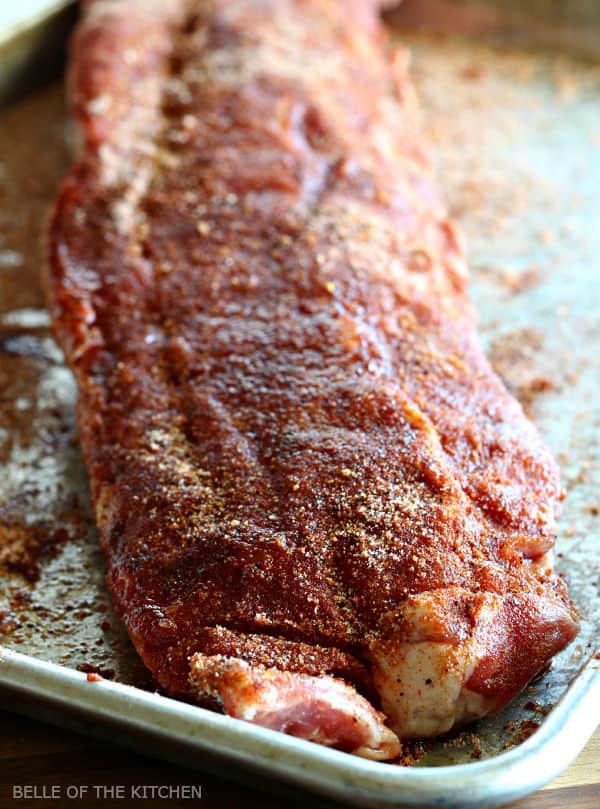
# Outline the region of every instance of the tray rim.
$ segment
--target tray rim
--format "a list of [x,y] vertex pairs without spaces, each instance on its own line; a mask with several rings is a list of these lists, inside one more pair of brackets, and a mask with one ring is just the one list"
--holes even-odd
[[[592,656],[533,735],[520,745],[480,762],[432,767],[403,768],[364,760],[286,736],[130,686],[112,682],[88,683],[85,674],[7,649],[0,645],[0,701],[7,694],[26,696],[47,709],[46,717],[58,725],[69,725],[68,717],[76,712],[124,731],[117,741],[125,743],[133,732],[164,743],[164,750],[157,754],[177,761],[183,748],[194,755],[211,752],[221,758],[319,793],[361,806],[397,807],[430,806],[488,809],[522,797],[553,779],[577,757],[600,722],[600,661]],[[47,10],[14,27],[0,29],[0,47],[43,22],[48,17],[73,4],[73,0],[54,0]],[[84,730],[93,734],[92,725]],[[11,702],[6,707],[17,710]]]
[[48,0],[46,6],[30,13],[16,21],[5,26],[0,26],[0,47],[6,46],[10,42],[25,33],[43,24],[58,14],[69,6],[74,5],[75,0]]
[[558,775],[578,756],[600,722],[600,655],[592,655],[534,734],[512,749],[482,761],[436,767],[400,767],[362,759],[131,686],[111,681],[89,682],[86,674],[0,647],[0,697],[7,693],[32,699],[36,705],[46,707],[45,718],[57,725],[67,725],[70,711],[120,729],[124,734],[118,742],[131,745],[131,736],[153,739],[152,753],[179,761],[183,750],[196,756],[204,753],[221,760],[227,760],[335,800],[362,807],[430,807],[472,809],[493,809],[531,793]]

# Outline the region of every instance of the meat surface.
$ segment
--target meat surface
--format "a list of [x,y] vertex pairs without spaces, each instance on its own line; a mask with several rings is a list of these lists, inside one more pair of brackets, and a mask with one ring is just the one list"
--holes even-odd
[[199,693],[213,695],[222,700],[225,711],[228,715],[325,745],[332,745],[367,758],[384,760],[397,757],[402,749],[397,737],[385,724],[386,717],[374,709],[370,702],[341,680],[324,675],[314,676],[249,664],[238,657],[196,654],[191,659],[191,685]]
[[79,428],[114,602],[140,655],[165,691],[289,733],[375,758],[394,758],[399,738],[434,735],[499,708],[520,691],[577,632],[577,618],[551,562],[556,510],[562,495],[557,469],[533,426],[489,366],[478,343],[462,246],[440,198],[422,139],[404,50],[392,51],[384,37],[375,0],[88,0],[72,49],[70,82],[75,116],[82,136],[79,156],[61,188],[49,229],[48,291],[55,331],[79,384]]

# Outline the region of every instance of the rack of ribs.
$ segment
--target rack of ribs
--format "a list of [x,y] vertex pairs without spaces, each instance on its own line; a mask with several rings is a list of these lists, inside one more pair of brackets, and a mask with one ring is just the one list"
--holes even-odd
[[461,242],[444,209],[421,136],[406,55],[387,44],[375,0],[88,0],[72,46],[70,84],[80,143],[77,159],[62,185],[50,224],[47,284],[56,335],[79,382],[79,428],[113,600],[139,653],[163,691],[259,724],[374,759],[394,759],[405,738],[437,735],[498,709],[516,695],[577,634],[577,617],[552,563],[556,510],[562,494],[556,466],[533,426],[492,370],[479,346]]

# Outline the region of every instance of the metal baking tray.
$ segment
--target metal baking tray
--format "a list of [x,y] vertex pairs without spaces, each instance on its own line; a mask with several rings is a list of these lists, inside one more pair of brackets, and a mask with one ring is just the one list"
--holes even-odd
[[3,684],[12,690],[13,706],[85,732],[93,721],[96,733],[176,761],[218,771],[224,760],[266,777],[274,778],[331,799],[337,799],[361,807],[430,807],[472,809],[499,806],[538,787],[571,762],[595,728],[594,707],[600,699],[600,661],[594,659],[581,672],[537,732],[519,746],[487,760],[470,764],[441,766],[433,770],[428,767],[399,767],[361,759],[129,686],[107,681],[89,683],[86,675],[4,649],[1,659]]
[[[567,494],[560,526],[556,560],[583,615],[581,634],[545,674],[503,712],[444,739],[414,749],[413,767],[367,762],[159,696],[114,615],[104,583],[104,560],[99,549],[74,423],[75,385],[52,339],[39,280],[42,257],[40,233],[47,209],[69,160],[69,131],[61,81],[26,97],[0,112],[0,679],[0,702],[9,708],[108,737],[178,761],[230,775],[233,769],[264,784],[264,776],[359,806],[494,807],[518,798],[559,774],[584,746],[600,717],[600,663],[594,656],[600,625],[600,449],[597,441],[600,424],[600,185],[600,13],[585,2],[551,0],[531,3],[531,24],[522,22],[526,4],[435,0],[408,0],[390,19],[412,51],[413,73],[422,101],[424,129],[433,145],[446,198],[468,241],[472,276],[471,293],[480,312],[480,333],[491,360],[537,424],[560,463]],[[38,20],[55,52],[61,54],[64,34]],[[463,36],[450,28],[459,10],[463,17]],[[90,670],[104,675],[101,682],[87,682]],[[26,86],[26,69],[18,78],[19,87]],[[599,53],[591,50],[593,29]]]
[[72,0],[21,0],[20,3],[0,3],[0,106],[5,105],[31,89],[43,85],[51,78],[56,76],[64,65],[65,55],[63,44],[75,20],[76,9]]

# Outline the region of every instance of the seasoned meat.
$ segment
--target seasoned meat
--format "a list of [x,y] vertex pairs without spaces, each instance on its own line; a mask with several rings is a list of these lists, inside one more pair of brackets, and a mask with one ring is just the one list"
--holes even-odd
[[113,599],[142,658],[163,690],[262,724],[378,759],[398,755],[398,737],[434,735],[499,708],[520,691],[577,632],[576,617],[551,561],[557,506],[562,496],[557,469],[532,424],[492,371],[478,343],[463,251],[437,189],[422,138],[405,53],[386,44],[375,0],[88,0],[71,53],[71,89],[82,149],[60,192],[50,225],[48,286],[55,331],[79,384],[79,427]]
[[394,758],[400,754],[401,746],[395,734],[384,724],[385,716],[375,710],[371,704],[353,688],[338,679],[325,675],[314,676],[249,664],[238,657],[215,655],[208,656],[198,653],[191,658],[191,685],[197,692],[218,697],[228,715],[325,745],[331,745],[374,760]]

